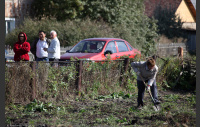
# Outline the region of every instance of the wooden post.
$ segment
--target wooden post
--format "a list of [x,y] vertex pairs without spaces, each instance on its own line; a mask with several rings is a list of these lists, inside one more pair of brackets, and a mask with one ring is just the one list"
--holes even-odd
[[178,55],[182,60],[183,58],[183,48],[182,47],[178,47]]
[[124,63],[124,73],[128,71],[129,59],[130,58],[125,58]]
[[76,81],[78,92],[78,96],[80,96],[81,88],[82,80],[81,82],[82,74],[83,64],[83,60],[79,60],[78,63],[77,68],[78,72],[76,77],[77,77]]
[[121,86],[124,86],[125,85],[127,80],[126,81],[127,77],[122,75],[125,74],[128,70],[129,61],[130,59],[129,58],[125,58],[124,61],[123,70],[121,74],[122,76],[121,75],[120,79],[122,82],[121,81]]
[[33,61],[32,66],[32,70],[34,74],[32,82],[32,102],[36,97],[36,61]]

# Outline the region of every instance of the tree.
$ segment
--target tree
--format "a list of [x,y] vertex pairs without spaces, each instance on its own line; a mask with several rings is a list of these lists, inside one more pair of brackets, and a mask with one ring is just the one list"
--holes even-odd
[[83,10],[83,8],[84,2],[83,2],[80,0],[41,0],[34,0],[31,6],[31,13],[32,17],[37,17],[39,19],[43,18],[41,17],[46,17],[50,19],[51,18],[55,18],[59,21],[62,21],[66,19],[73,19],[77,17],[78,13]]
[[117,37],[122,38],[128,41],[134,46],[139,49],[142,50],[143,54],[147,55],[152,53],[155,52],[155,39],[157,36],[156,29],[157,31],[156,21],[154,20],[149,19],[145,14],[144,16],[144,0],[91,0],[87,0],[85,6],[84,4],[84,9],[81,13],[79,17],[83,18],[88,17],[92,19],[97,20],[103,19],[104,21],[109,23],[112,27],[116,36]]
[[102,20],[107,23],[111,26],[116,37],[124,39],[131,43],[133,46],[141,50],[146,55],[155,52],[155,39],[157,36],[156,29],[157,31],[156,21],[148,18],[144,13],[144,0],[58,0],[60,1],[52,0],[46,0],[42,1],[42,5],[40,0],[35,0],[32,6],[32,10],[35,10],[34,16],[39,17],[40,20],[42,17],[55,18],[59,21],[72,20],[78,20],[82,21],[88,18],[88,17],[93,20],[98,21]]
[[158,5],[155,10],[154,15],[155,19],[159,22],[157,22],[158,28],[158,34],[163,35],[164,35],[170,39],[174,38],[175,37],[185,37],[185,34],[183,30],[182,29],[183,22],[181,20],[179,16],[174,13],[176,12],[175,8],[171,7],[172,8],[162,8],[161,5]]

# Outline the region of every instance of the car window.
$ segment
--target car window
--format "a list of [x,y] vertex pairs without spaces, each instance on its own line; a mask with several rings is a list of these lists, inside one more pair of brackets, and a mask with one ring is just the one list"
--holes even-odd
[[69,52],[70,53],[96,53],[101,52],[105,44],[105,41],[82,41],[80,42],[72,48]]
[[121,41],[116,41],[118,48],[119,52],[124,52],[129,51],[127,46],[126,46],[125,42]]
[[112,53],[116,53],[117,52],[116,47],[114,41],[111,41],[110,43],[109,41],[106,47],[105,52],[108,50],[112,51]]
[[126,45],[127,44],[131,52],[133,49],[127,41]]

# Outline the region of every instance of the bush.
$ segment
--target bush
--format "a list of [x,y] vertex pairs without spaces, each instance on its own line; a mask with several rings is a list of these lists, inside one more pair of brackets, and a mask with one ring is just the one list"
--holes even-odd
[[[33,81],[35,78],[36,86],[36,94],[35,99],[40,100],[44,102],[52,101],[57,102],[66,100],[77,95],[78,91],[77,82],[77,61],[73,60],[70,62],[70,66],[61,66],[58,68],[51,67],[48,63],[40,63],[36,64],[36,72],[34,72],[31,65],[27,63],[12,63],[11,66],[6,66],[5,78],[6,80],[6,104],[14,103],[18,102],[19,103],[26,104],[31,102],[33,93],[33,87],[34,83]],[[123,64],[124,65],[123,61],[113,61],[107,60],[109,61],[96,63],[84,61],[82,73],[81,78],[81,92],[83,96],[95,98],[99,95],[105,95],[110,94],[115,92],[120,93],[118,92],[123,91],[126,93],[130,93],[130,91],[133,95],[136,91],[136,77],[132,73],[128,72],[124,73],[123,68],[124,70]],[[121,79],[123,76],[125,79],[123,85]]]
[[196,56],[194,56],[192,57],[184,58],[183,61],[181,59],[173,58],[168,58],[162,63],[158,77],[162,80],[163,87],[166,87],[172,89],[176,89],[190,91],[195,91],[196,87]]
[[155,53],[155,40],[157,37],[157,32],[156,34],[157,28],[156,21],[153,19],[149,19],[144,13],[144,0],[101,0],[103,1],[95,0],[89,0],[85,3],[87,3],[84,7],[84,9],[81,14],[82,14],[83,18],[87,16],[94,20],[98,20],[103,19],[103,21],[107,22],[112,26],[114,33],[115,37],[124,39],[126,40],[135,47],[142,51],[143,54],[148,55]]
[[[35,16],[40,19],[46,19],[39,21],[32,21],[29,19],[17,30],[6,37],[6,43],[12,45],[17,39],[17,34],[20,31],[24,31],[28,36],[28,41],[31,43],[37,35],[38,31],[42,29],[48,32],[53,29],[57,31],[62,46],[69,46],[73,45],[79,41],[86,38],[101,37],[109,37],[120,38],[124,39],[129,42],[133,46],[141,50],[144,55],[149,55],[155,53],[155,40],[157,37],[157,30],[156,21],[153,19],[149,19],[144,13],[144,5],[143,0],[123,0],[125,1],[117,0],[101,0],[103,1],[95,0],[85,0],[67,1],[63,0],[59,1],[53,1],[47,0],[43,1],[35,0],[33,3],[32,8],[35,12],[33,16]],[[59,13],[61,9],[64,13]],[[63,21],[64,22],[56,22],[58,21]],[[47,20],[51,18],[52,20]],[[53,20],[54,19],[58,20],[57,21]]]
[[[156,35],[154,32],[148,32],[152,30],[151,29],[147,31],[142,30],[138,28],[132,24],[130,30],[129,26],[123,24],[119,25],[112,25],[112,26],[108,24],[103,21],[92,21],[88,18],[82,21],[83,20],[68,20],[64,22],[59,22],[55,20],[42,20],[40,21],[27,18],[23,23],[23,24],[14,30],[10,33],[6,35],[5,41],[7,45],[11,45],[13,47],[14,43],[19,40],[18,39],[17,37],[19,32],[25,32],[27,35],[27,41],[31,44],[37,37],[38,39],[38,33],[41,29],[47,32],[47,38],[51,36],[50,35],[49,31],[54,30],[58,33],[58,39],[60,40],[61,46],[71,46],[75,44],[83,39],[89,38],[104,37],[109,37],[120,38],[124,39],[130,43],[133,47],[137,48],[143,52],[145,56],[146,55],[153,53],[155,44],[154,40],[153,40]],[[157,28],[154,26],[152,26],[152,29],[153,29]],[[143,26],[144,27],[148,27],[148,22],[147,25]],[[156,25],[153,23],[152,21],[152,25]],[[135,34],[132,33],[134,32]]]
[[114,37],[114,35],[112,31],[112,29],[109,25],[102,21],[96,22],[98,21],[92,21],[89,19],[87,19],[83,21],[77,20],[72,21],[68,20],[64,22],[59,22],[55,20],[43,20],[39,21],[37,20],[33,20],[28,18],[27,20],[26,18],[22,25],[17,28],[10,33],[6,35],[6,39],[5,40],[6,44],[13,46],[16,41],[18,41],[18,39],[17,37],[19,32],[23,31],[24,32],[27,34],[27,40],[30,44],[31,43],[35,40],[34,39],[38,37],[38,34],[39,30],[43,30],[47,32],[47,37],[51,36],[50,35],[49,31],[54,30],[56,31],[58,35],[58,39],[60,40],[61,46],[71,46],[75,44],[81,40],[86,38],[101,37]]

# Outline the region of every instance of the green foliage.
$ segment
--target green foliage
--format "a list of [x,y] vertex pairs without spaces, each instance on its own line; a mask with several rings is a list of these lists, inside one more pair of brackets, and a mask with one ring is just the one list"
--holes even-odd
[[42,102],[35,100],[34,101],[30,103],[25,106],[25,110],[29,112],[33,112],[37,111],[42,112],[42,111],[46,112],[47,111],[46,107],[43,102]]
[[[145,14],[144,16],[144,7],[143,0],[133,0],[135,1],[130,0],[124,1],[120,1],[118,0],[117,2],[118,4],[113,8],[116,9],[118,13],[113,13],[115,14],[114,18],[108,16],[112,22],[109,22],[109,19],[107,19],[110,24],[112,24],[113,29],[116,34],[115,35],[120,38],[122,38],[126,40],[132,45],[142,51],[142,54],[146,55],[150,55],[153,53],[155,53],[155,38],[157,37],[157,33],[156,32],[157,28],[156,21],[148,18]],[[110,11],[114,9],[110,7]],[[107,12],[112,14],[112,11]],[[102,3],[103,4],[107,2]],[[116,0],[112,0],[114,1]]]
[[117,123],[122,123],[127,122],[127,119],[125,118],[123,119],[119,120],[121,119],[115,121],[119,122]]
[[60,1],[54,0],[44,0],[42,1],[38,0],[34,0],[31,6],[31,16],[40,19],[43,17],[50,18],[48,19],[53,18],[55,17],[58,21],[62,21],[66,19],[72,19],[76,18],[79,13],[84,9],[84,2],[80,0],[58,0]]
[[159,78],[161,78],[162,77],[164,79],[162,85],[163,83],[163,87],[174,89],[180,89],[190,91],[194,91],[196,88],[196,57],[187,57],[189,58],[184,58],[183,61],[179,59],[175,58],[169,58],[165,59],[165,61],[161,67],[159,74]]
[[86,38],[99,37],[114,37],[114,33],[109,25],[102,21],[96,22],[98,21],[91,21],[90,19],[86,19],[83,21],[79,20],[75,21],[68,20],[64,22],[59,22],[55,20],[41,20],[41,21],[29,19],[25,19],[22,25],[15,29],[10,33],[6,35],[5,42],[7,44],[13,46],[16,41],[18,41],[17,36],[18,38],[18,33],[22,31],[26,33],[27,35],[27,40],[30,44],[31,43],[37,38],[38,38],[38,34],[39,30],[43,30],[47,32],[47,36],[45,37],[49,38],[50,36],[50,32],[51,30],[55,30],[57,32],[59,41],[60,41],[61,46],[71,46],[82,40]]
[[49,26],[53,26],[54,22],[51,22],[48,20],[42,22],[31,20],[33,19],[25,19],[23,23],[23,24],[16,28],[10,33],[6,35],[5,42],[5,44],[9,45],[13,47],[15,42],[19,41],[18,40],[18,36],[19,32],[25,32],[27,36],[27,42],[31,43],[30,44],[37,38],[38,38],[38,32],[41,30],[43,30],[47,32],[47,37],[51,36],[50,35],[50,30],[52,30],[52,27]]
[[85,0],[87,1],[85,5],[84,4],[84,9],[81,13],[80,17],[82,18],[89,17],[94,20],[100,20],[102,19],[107,22],[113,24],[120,19],[120,15],[119,14],[121,10],[123,2],[124,1],[116,0],[100,0],[102,1],[96,0]]
[[[54,102],[45,103],[39,100],[35,100],[25,106],[12,104],[6,107],[5,111],[6,123],[8,125],[16,125],[16,124],[24,126],[26,125],[39,126],[43,125],[48,126],[64,126],[68,125],[73,126],[88,126],[90,123],[90,126],[128,126],[126,125],[135,126],[163,126],[163,123],[168,123],[168,126],[176,126],[177,124],[191,126],[195,126],[196,118],[196,100],[196,95],[186,93],[182,94],[176,93],[168,92],[161,95],[162,101],[161,105],[160,103],[161,110],[157,111],[157,112],[153,110],[153,105],[151,99],[146,99],[145,104],[142,110],[138,110],[135,103],[137,96],[132,97],[134,98],[120,99],[115,100],[110,98],[106,99],[110,94],[106,96],[102,96],[101,98],[105,97],[105,101],[94,99],[80,99],[79,101],[75,101],[75,99],[69,100],[64,103],[56,103],[56,105],[53,105]],[[118,95],[124,95],[125,92],[119,92]]]
[[197,95],[193,94],[192,95],[187,98],[187,99],[192,106],[195,105],[196,105],[196,96]]
[[183,38],[187,37],[183,30],[182,29],[183,22],[181,20],[178,14],[177,16],[175,13],[176,12],[175,8],[171,7],[172,8],[162,8],[159,4],[155,10],[154,16],[156,20],[158,20],[157,24],[158,26],[158,34],[162,35],[162,34],[166,36],[171,39],[171,38],[178,37],[185,37]]
[[[156,21],[153,19],[149,19],[144,13],[144,0],[101,0],[103,1],[95,0],[79,0],[71,1],[73,0],[67,1],[63,0],[59,1],[46,0],[41,4],[40,0],[36,0],[33,4],[32,9],[36,17],[40,19],[44,16],[45,17],[50,17],[48,18],[55,17],[58,21],[62,21],[72,19],[83,21],[89,17],[91,20],[98,21],[102,21],[108,23],[112,29],[109,33],[113,34],[103,34],[102,38],[103,37],[111,37],[108,35],[112,35],[117,38],[121,38],[126,40],[135,47],[141,49],[143,54],[148,55],[155,53],[155,38],[157,38],[157,32],[156,34],[157,28]],[[68,42],[70,38],[74,38],[78,32],[73,32],[79,30],[84,32],[76,36],[81,36],[87,33],[87,28],[81,28],[79,23],[77,28],[73,24],[67,23],[67,25],[71,27],[75,27],[77,29],[64,29],[64,33],[70,31],[71,35],[67,39],[63,39]],[[92,27],[89,28],[91,33],[101,30],[101,28],[96,30]],[[94,36],[89,36],[84,38],[94,37],[101,37],[96,35],[92,34]],[[101,27],[106,31],[104,27]]]
[[77,71],[76,72],[76,67],[73,62],[71,65],[72,66],[66,67],[55,68],[53,67],[49,67],[48,72],[48,80],[46,81],[47,87],[46,91],[44,91],[44,95],[47,97],[61,99],[65,98],[64,96],[69,90],[70,92],[70,84],[74,84],[75,82],[76,76],[75,78]]

